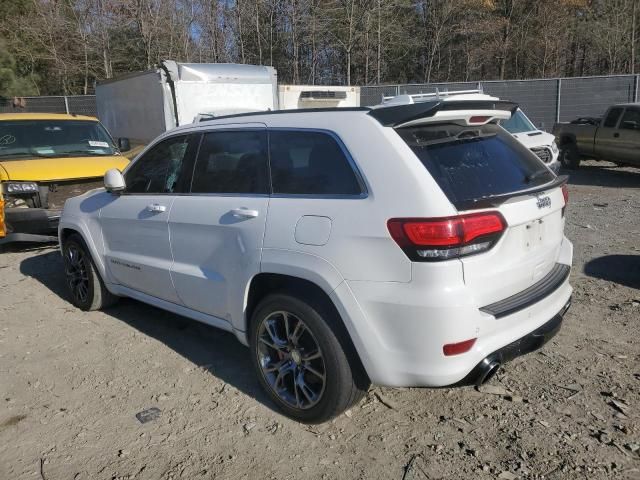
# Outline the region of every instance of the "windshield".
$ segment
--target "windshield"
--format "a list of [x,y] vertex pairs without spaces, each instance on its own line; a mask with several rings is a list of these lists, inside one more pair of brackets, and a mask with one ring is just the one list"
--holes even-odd
[[511,134],[516,134],[525,132],[529,132],[537,130],[533,124],[519,108],[511,117],[509,120],[500,122],[501,126]]
[[95,121],[71,120],[17,120],[15,121],[0,121],[0,160],[19,159],[27,157],[44,157],[97,156],[112,155],[118,152],[112,140],[102,125]]
[[462,126],[453,124],[438,124],[411,128],[396,129],[398,133],[413,151],[454,205],[470,202],[489,197],[517,192],[545,184],[553,180],[555,176],[537,157],[501,128],[493,123],[477,127]]

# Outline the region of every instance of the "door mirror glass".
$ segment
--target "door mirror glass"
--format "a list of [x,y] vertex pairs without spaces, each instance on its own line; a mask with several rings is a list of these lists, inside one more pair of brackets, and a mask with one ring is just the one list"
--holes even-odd
[[623,121],[622,126],[623,129],[637,130],[640,129],[640,125],[637,121],[631,120],[626,120],[628,121]]
[[112,192],[119,192],[125,190],[125,182],[124,178],[122,174],[119,170],[114,168],[109,170],[105,173],[104,182],[105,187],[107,191]]
[[119,138],[118,141],[118,147],[121,152],[125,152],[131,150],[130,141],[128,138]]

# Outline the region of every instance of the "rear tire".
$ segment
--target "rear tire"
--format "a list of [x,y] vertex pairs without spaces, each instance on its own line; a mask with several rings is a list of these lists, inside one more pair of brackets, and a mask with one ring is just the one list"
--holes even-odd
[[560,149],[559,159],[563,167],[566,169],[574,170],[579,168],[580,164],[580,156],[577,147],[575,143],[567,143],[562,145]]
[[275,293],[267,296],[258,304],[251,319],[249,336],[252,362],[260,383],[269,396],[288,417],[304,423],[320,423],[331,419],[355,404],[365,395],[370,383],[359,362],[341,343],[336,334],[340,329],[336,324],[340,321],[335,310],[320,300],[305,299],[286,293]]
[[78,308],[85,311],[99,310],[107,307],[117,302],[118,298],[107,290],[88,249],[80,235],[72,234],[64,241],[62,249],[66,281],[72,303]]

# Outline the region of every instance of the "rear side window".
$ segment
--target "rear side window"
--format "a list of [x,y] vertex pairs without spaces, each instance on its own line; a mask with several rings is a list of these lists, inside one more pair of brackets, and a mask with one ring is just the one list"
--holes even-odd
[[361,193],[361,188],[354,171],[345,153],[337,142],[331,135],[320,132],[292,131],[271,131],[270,136],[270,151],[273,194],[339,195],[357,195]]
[[535,187],[552,181],[555,177],[542,162],[500,127],[493,124],[476,127],[461,126],[452,124],[440,124],[396,130],[420,160],[453,204],[461,204],[487,197],[511,193]]
[[269,182],[267,148],[267,136],[265,131],[222,131],[206,133],[201,144],[194,171],[191,193],[226,193],[249,194],[269,194]]
[[615,128],[618,122],[618,120],[623,110],[622,108],[611,108],[604,121],[603,126],[609,128]]

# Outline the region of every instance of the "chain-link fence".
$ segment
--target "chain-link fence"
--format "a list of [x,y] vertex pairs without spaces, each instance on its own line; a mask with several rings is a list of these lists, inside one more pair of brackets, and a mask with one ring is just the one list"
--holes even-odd
[[640,75],[620,75],[618,76],[584,77],[534,80],[519,80],[417,84],[373,86],[361,87],[361,106],[369,106],[379,104],[383,97],[406,94],[430,93],[448,91],[480,89],[486,94],[517,102],[533,122],[544,130],[550,130],[556,121],[569,121],[580,116],[601,116],[611,104],[638,101],[638,87],[640,80]]
[[[611,76],[563,78],[532,80],[519,80],[388,85],[361,87],[360,102],[363,107],[379,104],[383,98],[403,94],[432,93],[438,91],[447,91],[481,89],[486,94],[517,102],[536,125],[544,130],[550,130],[556,121],[569,121],[580,116],[602,116],[609,106],[616,103],[637,102],[640,79],[640,75],[618,75]],[[78,96],[56,96],[24,97],[23,107],[15,107],[12,99],[0,99],[0,113],[18,112],[70,113],[97,116],[95,95]]]
[[74,96],[48,96],[11,98],[7,99],[0,99],[0,113],[23,112],[32,113],[66,113],[95,116],[97,115],[95,95],[78,95]]

